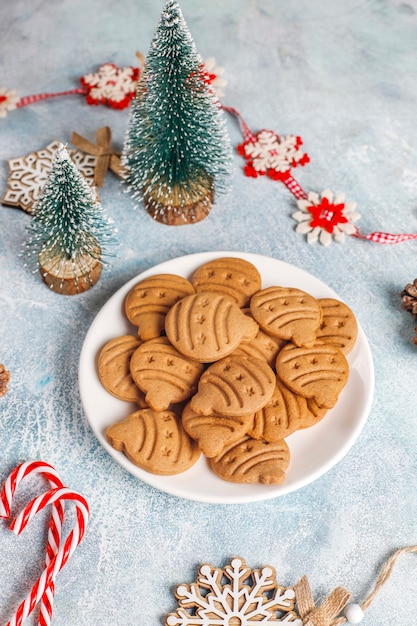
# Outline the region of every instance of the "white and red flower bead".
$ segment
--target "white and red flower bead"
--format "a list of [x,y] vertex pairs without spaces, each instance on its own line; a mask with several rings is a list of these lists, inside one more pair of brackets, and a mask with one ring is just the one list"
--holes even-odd
[[307,235],[307,239],[308,243],[314,243],[318,242],[325,246],[329,245],[333,239],[339,243],[343,243],[346,235],[351,235],[355,234],[357,230],[353,223],[359,219],[360,215],[355,211],[356,205],[354,202],[345,202],[345,194],[341,193],[334,194],[328,188],[320,194],[311,191],[306,198],[299,199],[297,203],[299,210],[291,216],[298,222],[296,232]]
[[210,57],[204,60],[204,64],[207,78],[206,77],[206,82],[212,86],[216,94],[220,99],[224,94],[222,88],[227,85],[227,80],[223,76],[225,68],[216,65],[215,57]]
[[4,87],[0,87],[0,118],[5,117],[8,113],[8,112],[13,110],[17,108],[17,104],[19,100],[16,91],[12,90],[8,90],[8,89]]

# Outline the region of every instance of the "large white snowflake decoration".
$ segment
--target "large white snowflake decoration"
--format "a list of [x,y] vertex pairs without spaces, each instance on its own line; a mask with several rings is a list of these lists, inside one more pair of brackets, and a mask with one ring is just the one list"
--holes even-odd
[[106,63],[99,67],[97,73],[89,73],[80,78],[81,83],[88,91],[86,99],[88,104],[93,105],[104,104],[117,109],[123,109],[127,107],[132,99],[135,95],[137,82],[140,72],[139,68],[132,67],[118,68],[114,63]]
[[[53,158],[60,142],[54,141],[42,149],[26,156],[9,160],[8,165],[10,171],[6,190],[1,201],[6,206],[18,207],[31,214],[35,203],[39,197],[51,168]],[[69,154],[77,167],[92,186],[97,160],[96,156],[86,154],[78,150],[69,149]]]
[[275,568],[268,566],[253,570],[248,567],[243,559],[236,557],[222,570],[207,564],[200,566],[197,582],[190,585],[182,584],[177,587],[175,593],[179,607],[175,613],[170,613],[165,619],[165,626],[258,626],[267,622],[268,626],[287,624],[294,626],[302,626],[302,621],[294,610],[295,600],[295,591],[291,588],[286,588],[277,584]]
[[262,130],[252,137],[238,146],[238,152],[246,159],[247,163],[244,169],[246,176],[256,177],[259,175],[267,175],[275,180],[279,180],[285,178],[293,167],[300,165],[304,165],[310,161],[308,155],[300,150],[302,143],[301,137],[290,135],[281,137],[271,130]]

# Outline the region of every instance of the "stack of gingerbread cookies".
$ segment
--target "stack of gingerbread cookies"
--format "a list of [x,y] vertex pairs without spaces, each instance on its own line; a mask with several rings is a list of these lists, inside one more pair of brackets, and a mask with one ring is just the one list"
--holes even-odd
[[138,333],[115,337],[103,347],[99,356],[99,377],[106,390],[119,399],[137,404],[139,408],[125,419],[110,426],[106,432],[107,441],[116,449],[123,452],[135,465],[153,474],[169,475],[187,471],[203,454],[216,475],[225,480],[238,483],[282,484],[291,458],[286,438],[297,430],[314,426],[335,404],[348,379],[349,367],[346,357],[356,341],[358,329],[354,313],[342,302],[332,298],[318,299],[295,287],[273,286],[263,288],[260,274],[253,264],[244,259],[223,257],[204,263],[189,279],[172,274],[158,274],[141,280],[129,292],[125,301],[125,314]]

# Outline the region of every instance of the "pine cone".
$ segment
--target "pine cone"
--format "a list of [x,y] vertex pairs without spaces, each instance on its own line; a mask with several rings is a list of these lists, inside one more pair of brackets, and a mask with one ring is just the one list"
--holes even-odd
[[0,364],[0,397],[4,396],[7,392],[7,386],[10,379],[10,372],[5,368],[3,364]]
[[417,315],[417,277],[412,284],[407,284],[401,294],[402,300],[402,309],[409,311],[413,315]]

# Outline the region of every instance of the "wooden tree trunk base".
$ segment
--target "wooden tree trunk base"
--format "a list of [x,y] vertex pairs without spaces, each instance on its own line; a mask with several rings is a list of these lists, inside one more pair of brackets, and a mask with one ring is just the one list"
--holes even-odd
[[79,294],[89,289],[97,282],[100,277],[102,269],[102,264],[99,256],[96,258],[88,255],[80,256],[76,264],[71,260],[63,259],[56,257],[50,259],[46,251],[39,254],[39,264],[41,276],[46,285],[53,291],[62,295],[74,295]]
[[210,212],[213,201],[214,192],[210,191],[196,202],[192,204],[180,206],[176,206],[173,204],[164,204],[156,200],[149,196],[144,196],[144,203],[146,209],[153,219],[161,223],[172,226],[192,224],[199,222],[206,218]]

